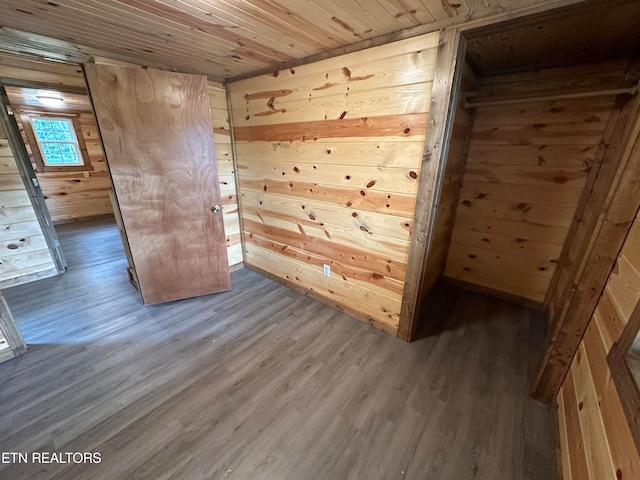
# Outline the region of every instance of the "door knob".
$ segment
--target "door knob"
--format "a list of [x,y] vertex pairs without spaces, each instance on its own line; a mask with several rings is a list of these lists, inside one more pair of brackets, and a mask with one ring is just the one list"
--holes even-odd
[[220,211],[220,207],[219,205],[215,205],[211,207],[211,211],[214,213],[218,213]]

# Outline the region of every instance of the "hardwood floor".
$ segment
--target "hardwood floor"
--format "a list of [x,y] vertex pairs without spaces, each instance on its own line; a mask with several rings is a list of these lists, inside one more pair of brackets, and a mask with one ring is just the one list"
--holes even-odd
[[0,452],[100,452],[101,463],[0,463],[1,479],[227,479],[231,480],[448,479],[527,480],[556,478],[547,408],[527,397],[526,374],[529,311],[476,294],[452,289],[433,310],[440,328],[427,331],[421,340],[407,344],[244,269],[233,273],[231,291],[147,308],[128,281],[116,226],[103,222],[64,225],[58,229],[70,268],[64,275],[4,291],[30,349],[26,355],[0,365]]

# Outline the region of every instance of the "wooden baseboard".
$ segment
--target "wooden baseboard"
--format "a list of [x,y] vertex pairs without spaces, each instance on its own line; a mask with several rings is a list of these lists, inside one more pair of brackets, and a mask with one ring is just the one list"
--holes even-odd
[[11,359],[15,358],[15,354],[13,352],[10,348],[6,348],[1,350],[0,351],[0,363],[7,361]]
[[16,278],[4,280],[5,281],[0,282],[0,289],[4,289],[28,283],[58,275],[63,272],[58,272],[57,268],[53,268],[40,272],[38,272],[21,276]]
[[65,219],[53,220],[54,226],[59,225],[79,222],[84,221],[96,220],[103,219],[114,218],[114,213],[106,213],[104,214],[95,215],[89,216],[80,217]]
[[444,276],[441,279],[444,283],[463,289],[486,295],[511,303],[534,309],[535,310],[544,310],[544,303],[536,301],[515,295],[499,291],[486,287]]
[[377,329],[381,330],[394,336],[397,336],[398,328],[384,323],[345,305],[340,305],[325,298],[312,291],[309,291],[302,287],[286,279],[284,279],[251,264],[243,264],[246,268],[259,274],[271,280],[281,284],[295,291],[311,298],[321,303],[350,316]]
[[238,270],[245,268],[245,266],[243,262],[241,262],[234,265],[230,266],[229,267],[229,272],[232,273]]

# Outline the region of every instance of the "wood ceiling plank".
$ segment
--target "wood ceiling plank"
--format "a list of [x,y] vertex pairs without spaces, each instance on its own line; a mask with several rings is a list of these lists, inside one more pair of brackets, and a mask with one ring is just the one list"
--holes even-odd
[[[370,15],[374,17],[390,32],[396,31],[404,27],[403,25],[394,14],[390,13],[381,3],[376,0],[354,0],[352,3],[355,8],[359,8],[361,11],[366,12],[368,16]],[[350,3],[348,2],[343,2],[343,4]]]
[[[275,22],[264,12],[256,11],[252,8],[245,11],[232,4],[228,5],[223,12],[237,13],[241,20],[233,25],[234,18],[226,20],[235,28],[228,29],[224,26],[219,26],[208,19],[201,19],[179,9],[180,2],[172,2],[168,0],[161,2],[146,0],[116,0],[121,4],[130,6],[148,14],[186,26],[195,31],[209,33],[221,38],[230,38],[235,44],[239,41],[260,47],[262,42],[268,42],[287,47],[291,47],[300,52],[313,51],[317,48],[329,48],[315,38],[282,22]],[[234,32],[242,32],[244,29],[253,34],[258,34],[263,38],[253,40],[251,36],[242,35]],[[261,34],[256,25],[263,26]],[[274,37],[273,31],[278,31],[278,37]],[[273,38],[278,38],[279,42],[273,42]]]
[[640,32],[637,27],[640,17],[640,3],[631,1],[611,0],[607,2],[592,2],[591,6],[579,9],[567,9],[561,13],[548,14],[548,18],[517,21],[485,34],[469,40],[469,56],[479,74],[490,74],[516,68],[521,69],[595,61],[606,58],[630,57],[640,53]]
[[377,0],[389,13],[393,15],[404,28],[409,28],[417,24],[423,24],[435,21],[435,19],[419,0]]
[[[259,20],[258,25],[264,25],[271,31],[283,32],[290,31],[293,39],[305,39],[305,43],[311,45],[320,44],[322,49],[327,48],[331,45],[335,47],[341,44],[339,37],[333,34],[325,28],[323,23],[319,22],[317,18],[313,19],[308,19],[298,14],[299,11],[305,11],[299,8],[301,4],[297,3],[294,8],[289,8],[280,0],[275,1],[271,0],[252,0],[245,3],[249,8],[256,11],[255,15]],[[273,37],[269,39],[273,41]]]
[[305,2],[305,8],[301,9],[299,0],[278,0],[279,3],[292,11],[296,11],[299,16],[314,23],[322,26],[326,33],[343,40],[343,45],[354,42],[354,36],[353,32],[349,31],[332,19],[332,14],[324,10],[318,5],[312,1]]
[[[470,10],[466,4],[467,0],[458,0],[454,1],[446,0],[420,0],[426,10],[437,20],[453,17],[457,15],[466,15]],[[497,2],[491,2],[495,4]]]
[[351,33],[355,39],[365,40],[389,32],[383,25],[365,11],[358,8],[352,9],[348,2],[336,2],[333,0],[311,0],[329,15],[331,21],[347,32]]

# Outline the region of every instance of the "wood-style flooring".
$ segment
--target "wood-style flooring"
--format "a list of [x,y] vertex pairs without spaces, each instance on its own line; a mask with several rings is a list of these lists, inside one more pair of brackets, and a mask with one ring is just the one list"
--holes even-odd
[[230,292],[145,308],[128,280],[116,225],[97,221],[58,227],[69,267],[65,275],[6,290],[5,295],[30,349],[25,355],[0,365],[0,452],[100,452],[100,464],[0,463],[0,479],[96,479],[359,480],[426,479],[547,480],[555,478],[555,462],[547,408],[527,397],[526,378],[530,313],[524,309],[476,294],[451,289],[435,301],[423,339],[407,344],[245,269],[233,272]]

